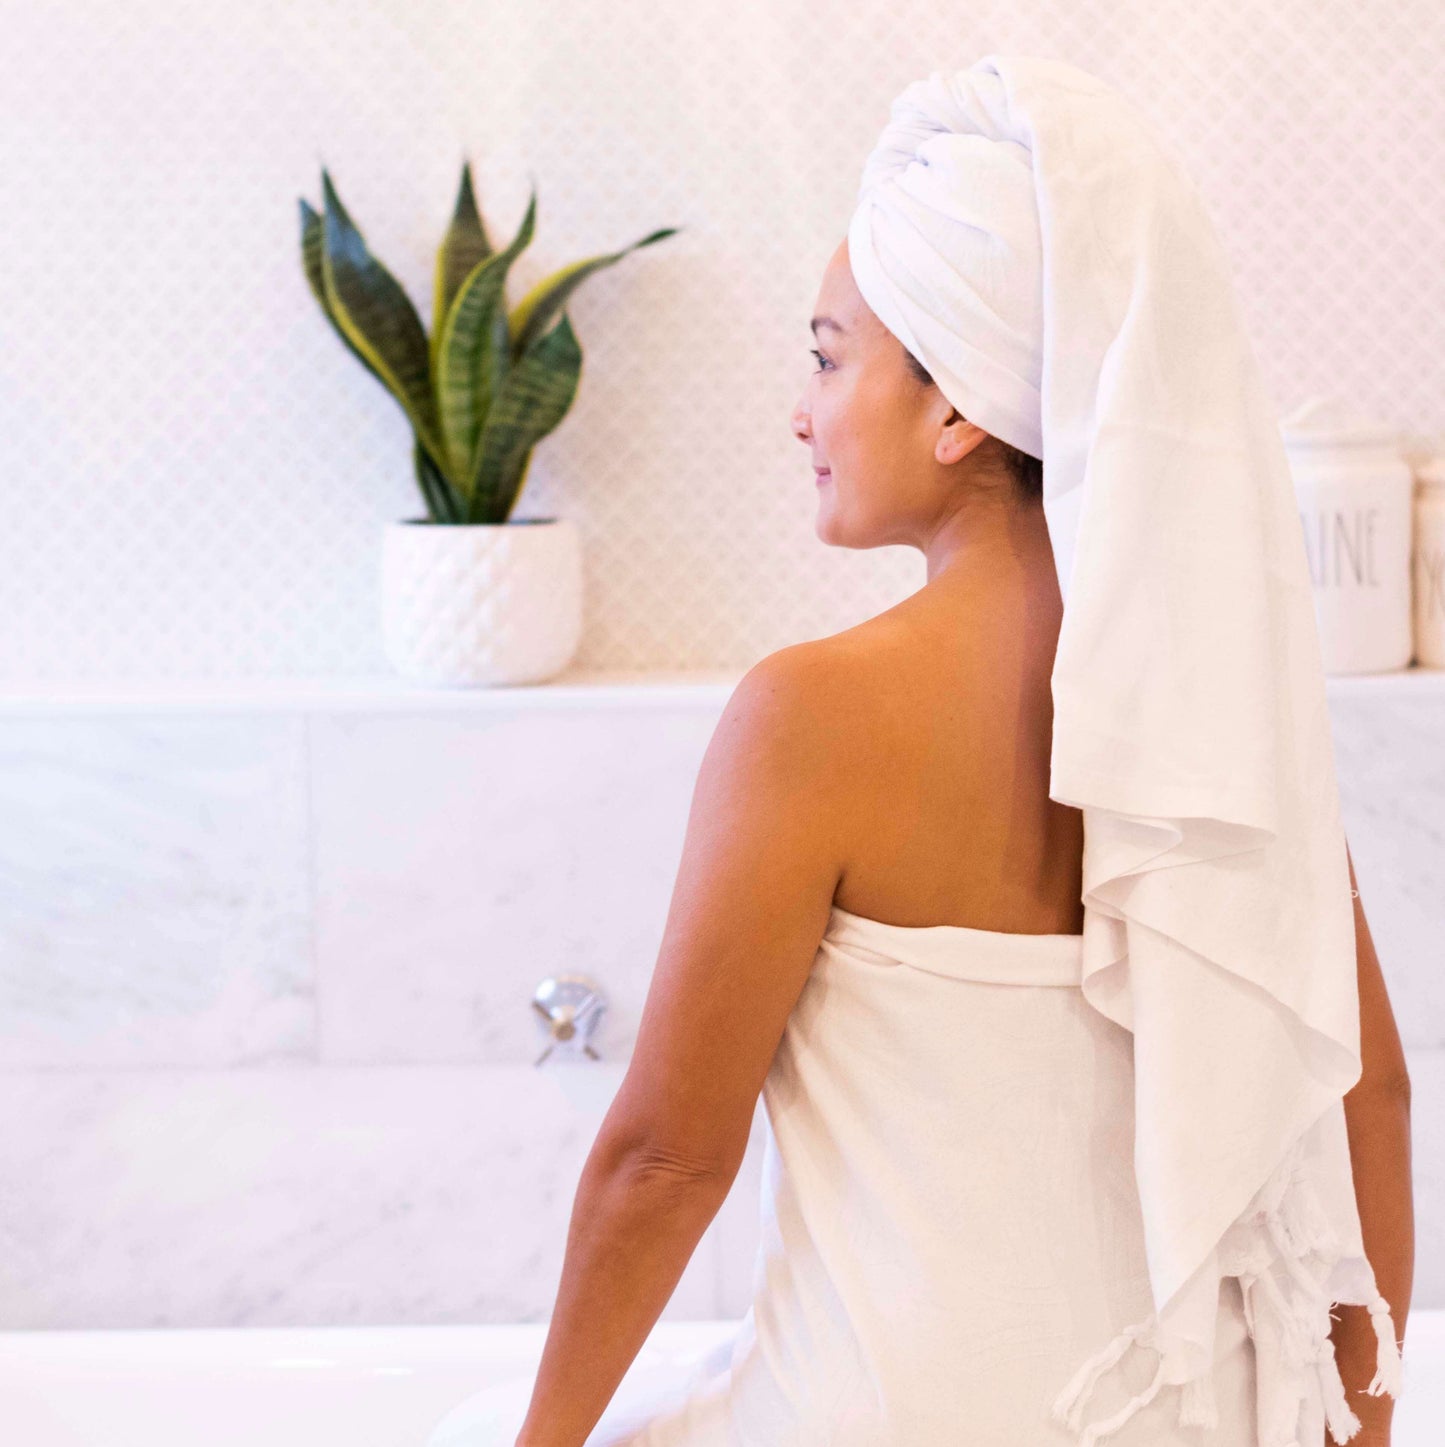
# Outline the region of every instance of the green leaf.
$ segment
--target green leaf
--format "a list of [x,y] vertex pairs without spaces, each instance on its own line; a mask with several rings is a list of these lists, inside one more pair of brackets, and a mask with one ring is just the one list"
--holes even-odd
[[514,354],[525,353],[548,326],[580,283],[595,272],[612,265],[631,252],[677,233],[680,228],[664,228],[650,234],[622,250],[573,263],[539,282],[520,302],[511,317]]
[[371,254],[336,193],[328,173],[322,169],[325,206],[322,253],[324,290],[329,307],[339,326],[404,409],[415,431],[439,463],[447,456],[439,436],[431,387],[428,343],[419,316],[398,282]]
[[565,311],[557,325],[538,339],[529,350],[514,361],[486,419],[478,447],[478,464],[470,491],[469,522],[504,521],[526,469],[532,447],[555,428],[569,410],[579,385],[582,357],[580,346]]
[[432,367],[435,375],[442,324],[463,282],[479,263],[491,255],[493,250],[475,201],[469,161],[463,167],[462,179],[448,231],[439,250],[435,269],[431,345]]
[[321,216],[304,198],[300,198],[301,222],[301,243],[303,270],[308,284],[320,307],[342,342],[364,367],[385,386],[385,381],[342,328],[332,310],[325,291],[322,257],[323,231]]
[[443,524],[457,524],[465,521],[465,504],[418,439],[414,440],[413,459],[415,474],[432,522]]
[[450,473],[466,491],[475,475],[478,440],[493,400],[510,367],[510,339],[504,291],[511,265],[533,238],[537,200],[535,190],[515,238],[506,249],[483,259],[463,281],[440,329],[435,389],[443,439],[451,464]]

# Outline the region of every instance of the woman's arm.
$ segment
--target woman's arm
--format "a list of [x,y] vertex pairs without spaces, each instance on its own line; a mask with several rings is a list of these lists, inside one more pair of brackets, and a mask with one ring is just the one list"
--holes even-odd
[[708,1224],[728,1193],[745,1153],[761,1088],[787,1021],[816,957],[841,872],[839,776],[858,764],[841,749],[849,701],[815,643],[787,647],[756,665],[734,690],[701,763],[659,956],[627,1071],[587,1159],[574,1200],[558,1293],[532,1396],[516,1447],[582,1447],[655,1324]]
[[[1359,893],[1351,857],[1349,862],[1354,904],[1361,1025],[1362,1076],[1343,1101],[1364,1247],[1381,1293],[1389,1303],[1398,1341],[1403,1339],[1411,1297],[1414,1263],[1414,1230],[1411,1165],[1410,1084],[1403,1050]],[[1395,1399],[1386,1394],[1374,1398],[1363,1391],[1375,1371],[1376,1337],[1367,1307],[1341,1304],[1331,1335],[1348,1402],[1364,1425],[1349,1447],[1371,1447],[1387,1443]]]

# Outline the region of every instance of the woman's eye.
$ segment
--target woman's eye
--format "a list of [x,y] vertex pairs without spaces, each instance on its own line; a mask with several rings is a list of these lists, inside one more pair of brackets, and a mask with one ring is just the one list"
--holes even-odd
[[816,349],[810,349],[810,354],[817,360],[818,364],[817,370],[822,370],[826,359],[821,352]]

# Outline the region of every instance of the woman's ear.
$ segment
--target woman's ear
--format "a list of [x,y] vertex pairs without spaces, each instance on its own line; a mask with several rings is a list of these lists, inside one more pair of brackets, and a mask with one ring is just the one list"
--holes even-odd
[[948,416],[941,430],[935,446],[935,459],[946,466],[960,462],[984,442],[991,435],[963,417],[945,398],[942,405],[948,409]]

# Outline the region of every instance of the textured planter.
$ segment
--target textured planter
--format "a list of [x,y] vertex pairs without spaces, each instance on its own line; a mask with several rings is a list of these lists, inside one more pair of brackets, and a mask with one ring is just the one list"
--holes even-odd
[[571,520],[552,518],[491,524],[438,525],[421,518],[392,523],[384,536],[381,572],[383,640],[387,658],[399,674],[422,682],[457,685],[509,685],[542,682],[563,670],[577,652],[582,622],[582,576],[580,534]]

